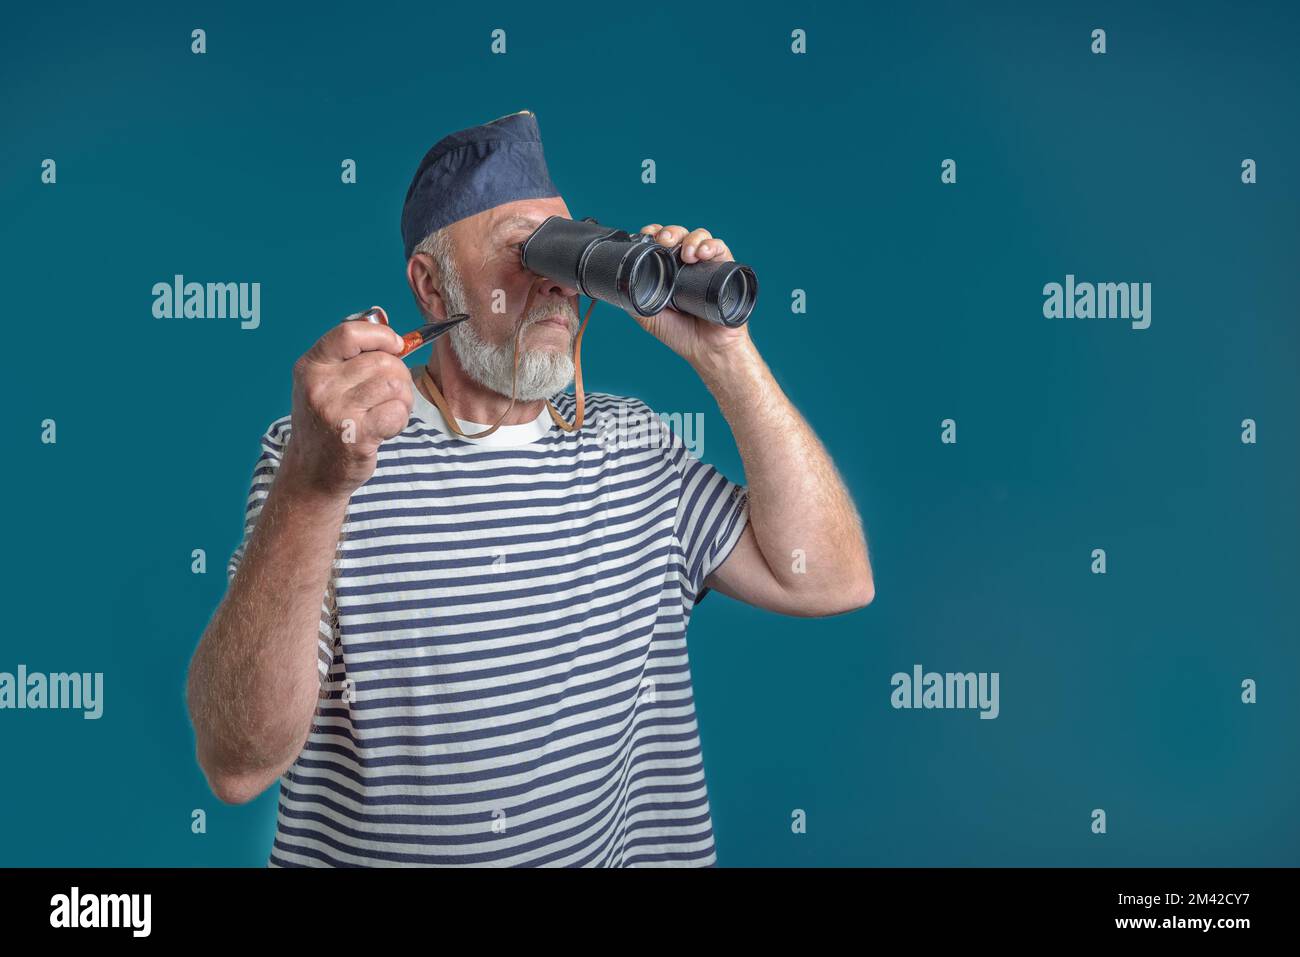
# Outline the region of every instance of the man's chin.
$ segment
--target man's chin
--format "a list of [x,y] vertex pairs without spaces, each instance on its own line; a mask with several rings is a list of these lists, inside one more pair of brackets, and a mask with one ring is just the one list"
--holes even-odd
[[[519,391],[515,398],[517,402],[541,401],[567,389],[574,381],[574,366],[569,356],[559,350],[530,349],[526,357],[521,358],[518,381]],[[494,381],[488,382],[477,380],[483,386],[507,399],[511,398],[511,383],[503,367]],[[546,369],[537,369],[536,364],[540,358],[546,363]]]
[[571,354],[575,332],[571,327],[545,322],[532,325],[525,330],[524,340],[530,352],[538,352],[542,351],[559,354]]

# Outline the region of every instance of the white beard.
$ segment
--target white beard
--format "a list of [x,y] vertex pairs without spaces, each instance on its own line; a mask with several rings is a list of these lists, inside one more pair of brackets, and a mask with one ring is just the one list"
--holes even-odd
[[[454,327],[449,334],[453,350],[467,375],[482,386],[507,397],[511,395],[514,364],[514,340],[498,345],[487,342],[479,334],[474,320],[470,319]],[[565,387],[574,379],[574,364],[570,352],[553,353],[541,350],[531,350],[522,342],[515,396],[519,401],[531,401],[548,398]],[[525,336],[527,326],[560,313],[569,319],[570,338],[576,331],[578,318],[572,304],[566,301],[561,306],[545,303],[533,306],[525,323]]]

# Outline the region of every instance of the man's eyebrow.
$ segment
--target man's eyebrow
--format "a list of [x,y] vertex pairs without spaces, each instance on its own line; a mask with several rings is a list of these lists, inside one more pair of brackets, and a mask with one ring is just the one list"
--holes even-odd
[[511,230],[527,228],[531,231],[539,227],[541,221],[520,215],[515,215],[502,221],[493,229],[492,236],[497,238]]

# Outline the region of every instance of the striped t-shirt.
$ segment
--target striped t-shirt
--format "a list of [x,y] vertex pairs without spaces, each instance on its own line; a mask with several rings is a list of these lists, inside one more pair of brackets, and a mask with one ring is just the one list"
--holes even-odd
[[[538,419],[470,442],[451,435],[436,408],[417,391],[408,426],[380,447],[375,474],[351,498],[320,620],[321,697],[305,747],[280,782],[277,828],[268,866],[528,865],[533,866],[713,865],[716,857],[687,652],[686,629],[707,577],[731,553],[748,519],[746,490],[688,453],[666,424],[638,399],[587,393],[585,426],[575,434],[562,432],[544,409]],[[290,419],[284,416],[265,433],[248,500],[244,539],[229,563],[233,577],[289,439]],[[576,400],[570,392],[551,397],[559,412],[572,422]],[[465,433],[486,427],[461,421]]]

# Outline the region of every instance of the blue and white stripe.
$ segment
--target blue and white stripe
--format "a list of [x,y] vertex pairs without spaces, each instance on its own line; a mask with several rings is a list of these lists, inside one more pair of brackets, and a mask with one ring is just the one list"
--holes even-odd
[[[715,851],[686,647],[686,627],[707,576],[731,551],[747,523],[746,491],[675,444],[609,445],[596,426],[603,416],[642,415],[661,425],[641,401],[588,393],[586,426],[572,435],[551,426],[549,416],[473,443],[450,436],[434,406],[418,394],[408,428],[381,447],[374,476],[352,496],[321,621],[322,698],[304,750],[283,779],[271,866],[516,865],[584,866],[711,865]],[[267,431],[249,498],[246,532],[254,526],[290,432],[287,416]],[[575,397],[556,395],[556,409],[571,420]]]

